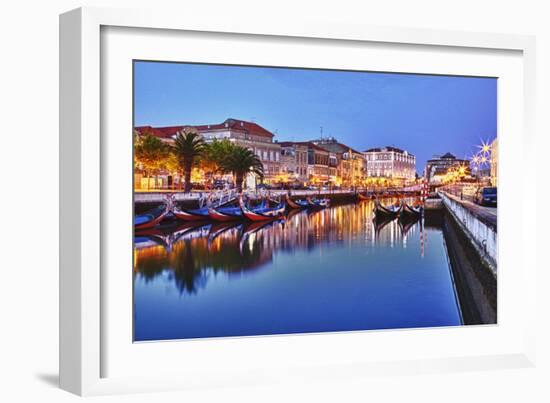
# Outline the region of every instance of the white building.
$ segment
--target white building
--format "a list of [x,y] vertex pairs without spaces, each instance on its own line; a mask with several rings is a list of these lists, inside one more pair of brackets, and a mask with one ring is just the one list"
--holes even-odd
[[416,157],[407,151],[394,147],[387,146],[380,148],[373,148],[363,151],[366,163],[366,177],[379,177],[397,179],[411,180],[415,179],[416,171]]

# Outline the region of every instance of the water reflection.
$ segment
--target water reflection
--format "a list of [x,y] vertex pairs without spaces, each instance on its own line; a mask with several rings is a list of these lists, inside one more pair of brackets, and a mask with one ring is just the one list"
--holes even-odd
[[[202,311],[215,308],[219,315],[224,315],[224,303],[237,305],[247,298],[254,299],[253,303],[261,305],[270,303],[261,299],[262,290],[274,300],[280,301],[283,297],[274,293],[278,286],[282,290],[291,289],[296,304],[308,304],[308,298],[321,298],[316,292],[332,293],[334,298],[361,306],[346,293],[350,290],[340,289],[344,281],[334,278],[330,271],[340,270],[346,282],[368,282],[367,271],[360,265],[370,265],[373,271],[376,266],[422,265],[428,233],[421,220],[404,222],[397,220],[378,222],[373,219],[373,202],[364,202],[359,204],[340,206],[314,211],[294,211],[284,220],[255,223],[248,222],[219,224],[205,223],[189,223],[170,229],[135,233],[134,272],[136,312],[136,340],[235,335],[280,333],[302,331],[322,331],[325,326],[317,322],[304,329],[293,321],[291,312],[289,321],[275,314],[278,321],[284,321],[275,330],[264,324],[245,331],[241,326],[220,325],[212,317],[212,329],[207,331],[193,326],[191,332],[171,322],[182,312],[170,310],[188,308],[189,314],[201,317]],[[323,271],[315,273],[316,291],[294,289],[302,279],[297,268],[314,257],[319,261]],[[434,256],[444,275],[446,299],[455,301],[443,248],[438,248]],[[364,318],[355,323],[352,319],[329,330],[364,328],[403,327],[394,324],[370,326],[362,325]],[[160,325],[167,329],[150,330],[155,319],[148,313],[152,310],[165,318]],[[254,278],[255,273],[280,269],[286,275],[267,281],[267,277],[279,275],[274,273]],[[192,302],[174,299],[169,291],[175,286],[178,295],[198,298]],[[240,294],[236,297],[230,294],[235,291],[226,284],[233,279],[239,281]],[[457,324],[458,313],[451,319],[440,320],[441,324]],[[349,258],[348,268],[341,268],[342,263],[337,256]],[[443,244],[441,232],[436,224],[437,243]],[[410,273],[399,274],[411,283]],[[207,293],[204,304],[200,303],[201,293]],[[380,298],[386,298],[382,291],[377,291]],[[149,301],[147,308],[140,308],[145,301]],[[389,279],[380,278],[385,287]],[[378,278],[378,273],[370,278]]]

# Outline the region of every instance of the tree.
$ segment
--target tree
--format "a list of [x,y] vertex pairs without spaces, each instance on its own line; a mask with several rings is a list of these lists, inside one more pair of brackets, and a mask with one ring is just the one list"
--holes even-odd
[[[174,153],[170,152],[166,159],[164,160],[162,168],[169,172],[171,175],[180,177],[182,176],[182,172],[178,159]],[[172,189],[174,185],[174,180],[172,183]]]
[[207,176],[212,177],[214,174],[223,172],[222,168],[223,162],[227,156],[231,153],[235,146],[235,145],[226,139],[221,140],[217,140],[205,145],[204,149],[199,162],[201,167]]
[[233,146],[231,152],[222,160],[221,167],[222,171],[234,173],[237,190],[238,192],[242,192],[242,188],[244,177],[249,173],[253,173],[263,179],[264,173],[263,165],[257,156],[250,150],[244,147],[238,146]]
[[181,168],[183,168],[185,185],[184,192],[190,192],[192,187],[191,180],[191,173],[193,166],[198,160],[204,151],[205,145],[204,141],[200,136],[197,130],[193,128],[186,127],[176,135],[173,151],[177,158]]
[[[134,161],[136,165],[140,166],[147,178],[152,174],[156,176],[170,154],[170,150],[169,146],[156,137],[146,132],[142,137],[136,136],[134,139]],[[147,186],[149,189],[149,181],[147,181],[148,185]]]

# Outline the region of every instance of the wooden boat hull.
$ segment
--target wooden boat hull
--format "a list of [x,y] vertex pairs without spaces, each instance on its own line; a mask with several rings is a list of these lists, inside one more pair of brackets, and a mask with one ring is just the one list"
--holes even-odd
[[416,219],[421,218],[423,210],[421,206],[417,208],[411,206],[406,203],[403,203],[403,206],[401,210],[401,217],[404,219]]
[[281,218],[284,214],[286,206],[285,203],[280,203],[277,207],[273,208],[257,209],[258,210],[248,209],[241,197],[240,201],[240,205],[243,215],[248,219],[255,222],[260,221],[265,221],[277,219]]
[[401,214],[402,205],[401,205],[396,209],[391,209],[387,207],[381,205],[379,201],[377,201],[376,200],[374,209],[375,217],[382,220],[385,219],[392,219],[397,217]]
[[188,210],[184,209],[174,208],[172,213],[179,219],[185,221],[198,221],[205,220],[209,218],[208,209],[204,209]]
[[286,198],[286,202],[288,206],[292,209],[303,209],[308,207],[308,203],[303,201],[295,201],[290,198],[287,193]]
[[322,199],[314,201],[309,197],[306,198],[306,199],[310,208],[315,208],[320,209],[324,208],[329,207],[330,203],[330,199]]
[[[147,229],[152,228],[158,225],[166,216],[170,211],[170,209],[167,205],[164,210],[159,214],[156,216],[151,216],[151,219],[147,221],[138,224],[134,224],[134,229],[137,230]],[[144,217],[148,215],[149,214],[146,214],[138,216],[134,219],[134,221],[140,217]]]
[[226,222],[242,220],[244,218],[243,217],[242,213],[238,214],[228,213],[217,210],[213,208],[209,208],[208,210],[208,214],[211,219],[215,221],[222,222]]

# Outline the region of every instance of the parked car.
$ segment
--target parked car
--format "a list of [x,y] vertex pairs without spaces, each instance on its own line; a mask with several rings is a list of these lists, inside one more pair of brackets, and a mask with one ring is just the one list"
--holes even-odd
[[497,206],[497,187],[480,187],[476,192],[474,196],[474,202],[480,205]]

